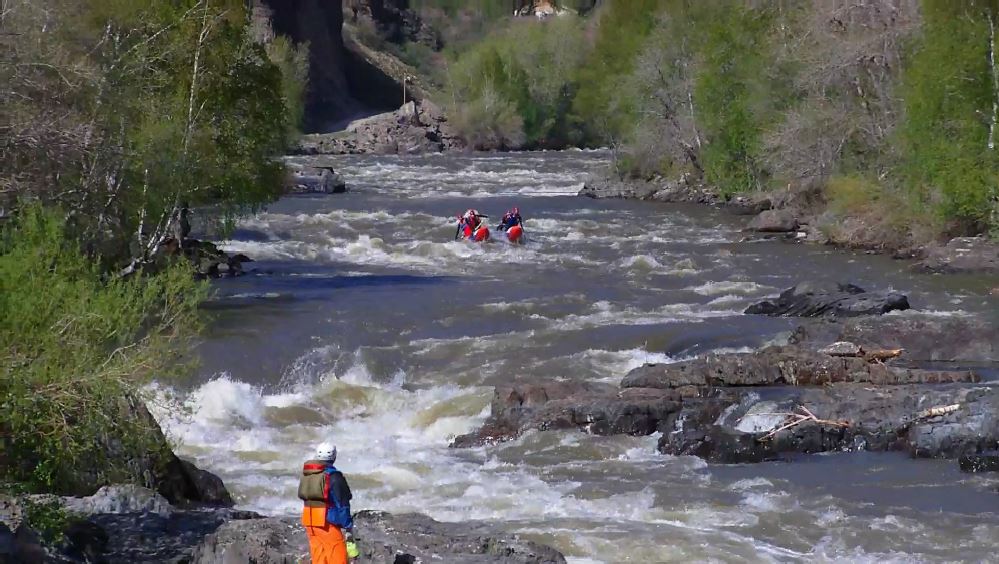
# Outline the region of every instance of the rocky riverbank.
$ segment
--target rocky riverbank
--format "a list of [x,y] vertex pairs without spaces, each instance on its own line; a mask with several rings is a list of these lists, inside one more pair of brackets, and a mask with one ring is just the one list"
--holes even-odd
[[713,189],[686,177],[676,180],[660,178],[646,181],[622,180],[602,173],[593,175],[586,182],[578,195],[593,198],[618,198],[673,203],[697,203],[715,206],[737,215],[748,216],[745,231],[770,237],[850,248],[890,255],[896,258],[916,259],[912,270],[941,273],[970,273],[999,275],[999,243],[984,237],[957,237],[944,241],[916,244],[910,240],[883,236],[859,219],[842,222],[836,235],[827,230],[827,204],[821,191],[811,188],[727,198]]
[[301,155],[380,154],[412,154],[435,153],[456,150],[463,150],[465,146],[440,108],[428,101],[410,101],[397,110],[350,122],[344,131],[334,133],[305,135],[300,140],[294,152]]
[[[174,454],[160,428],[142,402],[134,398],[123,402],[119,417],[150,426],[150,442],[138,453],[113,443],[95,445],[105,453],[97,458],[127,470],[116,473],[132,483],[106,484],[103,477],[110,474],[105,467],[78,467],[73,483],[53,488],[54,493],[36,494],[17,493],[16,485],[0,492],[0,563],[43,562],[72,563],[155,563],[222,564],[251,563],[297,564],[308,557],[307,539],[296,516],[269,517],[233,508],[233,497],[219,477]],[[361,553],[358,563],[442,561],[459,563],[560,564],[566,561],[556,550],[510,535],[490,530],[487,525],[474,523],[444,524],[419,514],[398,515],[366,511],[355,515],[355,532]]]
[[[0,562],[119,563],[123,562],[209,564],[295,564],[309,560],[308,541],[297,517],[265,517],[255,513],[219,507],[185,509],[172,505],[156,492],[137,486],[108,486],[88,498],[41,496],[0,499]],[[476,564],[563,564],[566,559],[552,548],[488,529],[486,525],[475,523],[441,523],[420,514],[395,515],[365,510],[355,515],[355,535],[360,553],[355,563],[429,562],[434,561]],[[37,518],[42,510],[48,518]]]
[[[999,383],[985,380],[974,367],[996,368],[999,329],[990,321],[911,315],[846,317],[908,308],[904,295],[865,293],[852,285],[803,284],[782,293],[776,304],[768,300],[765,313],[822,316],[802,324],[784,343],[749,353],[717,353],[670,364],[650,364],[634,369],[618,385],[562,380],[516,383],[495,388],[490,417],[478,431],[454,439],[452,447],[467,447],[511,439],[531,430],[577,430],[600,435],[661,433],[658,448],[662,454],[698,456],[715,463],[743,463],[779,459],[798,454],[837,451],[904,451],[915,457],[963,458],[962,468],[990,468],[989,462],[972,463],[999,445]],[[833,307],[845,302],[863,304],[862,311]],[[905,308],[888,307],[905,302]]]

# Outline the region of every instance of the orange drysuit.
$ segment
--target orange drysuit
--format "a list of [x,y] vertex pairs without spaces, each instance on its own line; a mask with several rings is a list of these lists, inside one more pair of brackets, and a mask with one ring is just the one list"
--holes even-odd
[[326,524],[326,507],[311,507],[307,506],[303,508],[302,523],[306,531],[309,540],[312,564],[348,564],[348,559],[345,540],[341,531],[337,526]]

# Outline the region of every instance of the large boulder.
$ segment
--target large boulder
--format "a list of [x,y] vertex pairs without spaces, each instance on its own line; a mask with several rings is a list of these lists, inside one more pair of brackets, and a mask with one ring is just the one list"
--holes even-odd
[[746,308],[745,313],[774,316],[818,317],[823,316],[850,317],[864,315],[880,315],[897,310],[906,310],[910,308],[907,297],[898,292],[869,292],[855,285],[824,282],[804,282],[781,293],[776,301],[766,300]]
[[925,370],[894,366],[878,362],[870,362],[862,357],[833,356],[794,345],[769,347],[750,353],[711,354],[686,361],[667,364],[650,364],[634,369],[626,375],[621,384],[622,388],[659,389],[676,389],[691,386],[773,386],[777,385],[818,386],[836,383],[867,383],[881,385],[948,383],[975,383],[980,378],[972,371],[949,371]]
[[345,181],[332,167],[321,166],[296,168],[291,171],[286,187],[286,192],[293,194],[335,194],[347,192],[347,187]]
[[155,491],[173,505],[179,507],[231,507],[234,501],[219,478],[176,456],[158,424],[140,398],[126,396],[119,401],[117,419],[143,435],[137,442],[131,437],[109,436],[94,446],[101,453],[75,467],[71,481],[58,481],[51,493],[68,496],[91,496],[103,487],[115,483],[132,483]]
[[767,210],[763,211],[753,218],[747,227],[747,230],[752,231],[770,233],[783,233],[796,231],[799,227],[799,223],[794,213],[787,209],[780,209],[776,210]]
[[451,447],[469,447],[515,438],[527,430],[576,429],[599,435],[627,434],[632,435],[647,435],[656,431],[663,420],[672,412],[680,408],[678,400],[686,390],[642,389],[619,390],[610,384],[568,381],[562,382],[550,381],[537,383],[500,386],[495,389],[491,407],[491,415],[480,429],[472,433],[457,437],[452,443]]
[[102,514],[147,513],[153,513],[166,516],[172,512],[173,508],[167,500],[155,491],[132,484],[122,484],[103,487],[91,496],[79,498],[69,497],[61,498],[62,504],[65,509],[74,513],[85,515]]
[[915,268],[926,271],[944,273],[999,272],[999,244],[984,237],[961,237],[952,239],[945,246],[931,247],[926,250],[924,259],[917,264]]

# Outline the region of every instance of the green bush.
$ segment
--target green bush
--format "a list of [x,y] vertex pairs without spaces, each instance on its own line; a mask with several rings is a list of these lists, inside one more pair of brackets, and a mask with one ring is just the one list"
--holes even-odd
[[638,120],[632,93],[620,88],[633,71],[635,60],[645,47],[647,38],[657,26],[660,12],[666,4],[666,0],[617,0],[605,4],[596,11],[591,26],[595,35],[592,47],[576,72],[575,83],[579,86],[572,107],[574,117],[589,144],[606,144],[621,140],[629,134]]
[[[460,118],[466,138],[487,138],[495,135],[497,120],[507,124],[499,129],[513,131],[517,121],[522,128],[522,135],[512,135],[508,141],[521,137],[520,143],[506,143],[507,148],[525,143],[530,147],[563,147],[570,141],[571,133],[568,118],[573,93],[572,74],[582,61],[583,45],[582,30],[576,18],[566,16],[544,22],[520,21],[502,29],[456,59],[449,71],[453,113],[478,115],[488,108],[501,108],[504,114],[481,122],[482,136],[474,131],[476,121]],[[516,115],[516,121],[507,114],[511,108]]]
[[700,50],[702,60],[698,70],[694,93],[698,120],[706,140],[702,158],[706,179],[725,193],[747,191],[761,188],[765,182],[763,169],[758,162],[764,119],[758,101],[772,94],[764,78],[766,39],[766,18],[764,12],[732,7],[726,10],[720,10],[701,20],[705,28],[705,35]]
[[905,155],[900,173],[910,184],[912,197],[922,205],[934,209],[944,220],[956,223],[956,231],[977,232],[987,228],[994,219],[994,205],[999,196],[999,156],[997,150],[988,146],[989,128],[996,97],[989,60],[991,2],[982,1],[952,2],[945,0],[924,0],[923,7],[925,21],[922,36],[905,71],[904,92],[906,112],[902,132]]
[[309,66],[309,44],[294,45],[286,36],[277,36],[266,48],[269,59],[277,66],[281,73],[281,91],[287,114],[286,118],[289,142],[294,141],[301,133],[301,129],[305,115],[305,94],[308,86]]
[[152,446],[163,446],[151,421],[121,416],[126,405],[151,378],[166,378],[185,369],[185,347],[198,328],[197,305],[206,295],[206,285],[194,281],[191,267],[182,260],[155,276],[105,279],[95,262],[84,255],[67,232],[59,214],[28,207],[0,236],[0,434],[2,441],[0,479],[27,483],[43,491],[72,492],[85,471],[96,472],[99,483],[131,478],[123,461],[109,458],[111,452],[146,452]]

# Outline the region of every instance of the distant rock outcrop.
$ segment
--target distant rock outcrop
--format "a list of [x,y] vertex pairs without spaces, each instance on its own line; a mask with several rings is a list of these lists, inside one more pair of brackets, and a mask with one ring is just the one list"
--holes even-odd
[[432,153],[464,149],[464,144],[453,130],[441,110],[429,102],[409,102],[398,110],[351,122],[345,131],[331,134],[306,135],[301,139],[296,152],[304,154],[409,154]]

